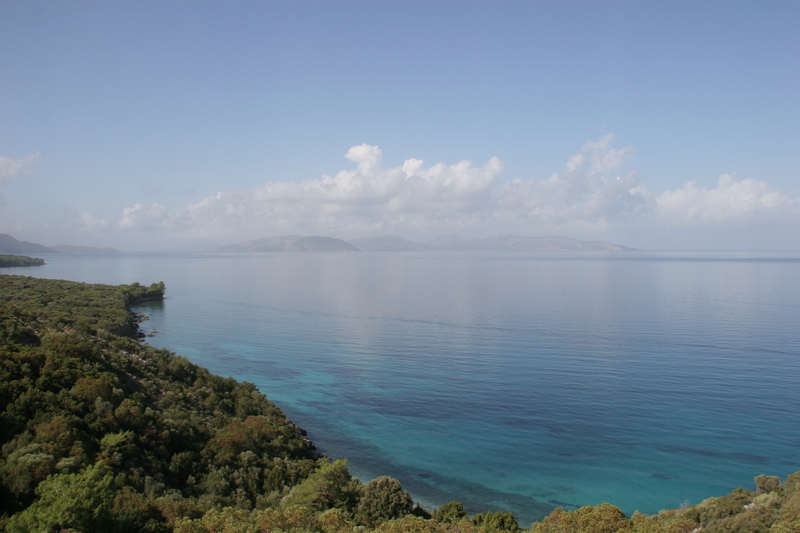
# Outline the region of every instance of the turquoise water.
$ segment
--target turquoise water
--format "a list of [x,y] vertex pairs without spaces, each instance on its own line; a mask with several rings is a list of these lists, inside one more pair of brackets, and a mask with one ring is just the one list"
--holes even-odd
[[393,253],[324,254],[48,256],[46,266],[7,272],[102,283],[167,282],[167,300],[141,309],[151,317],[142,327],[155,334],[147,342],[172,350],[216,372],[256,383],[332,457],[348,457],[352,472],[364,480],[385,474],[399,478],[416,500],[432,508],[457,498],[471,511],[510,509],[525,527],[557,505],[576,506],[610,501],[626,511],[654,512],[726,493],[740,485],[750,489],[755,474],[785,475],[800,469],[800,253],[449,254]]

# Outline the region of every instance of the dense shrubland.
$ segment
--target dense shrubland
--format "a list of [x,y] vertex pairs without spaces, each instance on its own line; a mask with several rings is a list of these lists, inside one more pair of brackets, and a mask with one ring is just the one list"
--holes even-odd
[[[10,532],[65,531],[216,533],[294,532],[347,533],[385,532],[470,533],[521,530],[511,513],[496,510],[469,516],[458,501],[449,503],[431,513],[417,507],[397,480],[382,476],[365,484],[349,475],[346,460],[333,461],[319,455],[300,429],[251,384],[217,376],[173,354],[135,341],[136,319],[128,308],[140,301],[163,297],[164,283],[115,287],[0,275],[0,528]],[[755,491],[741,490],[682,509],[629,517],[608,503],[572,510],[557,509],[530,528],[533,533],[578,532],[765,532],[784,533],[800,531],[800,471],[784,480],[771,476],[757,476]]]

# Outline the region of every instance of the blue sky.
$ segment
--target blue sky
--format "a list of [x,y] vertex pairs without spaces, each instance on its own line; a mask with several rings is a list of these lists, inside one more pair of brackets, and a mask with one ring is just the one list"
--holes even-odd
[[558,235],[610,241],[646,249],[800,249],[800,2],[672,1],[285,1],[102,1],[40,2],[4,1],[0,11],[0,232],[43,244],[83,244],[137,250],[204,247],[290,233],[356,237],[391,234],[418,239],[453,233],[466,238],[497,234]]

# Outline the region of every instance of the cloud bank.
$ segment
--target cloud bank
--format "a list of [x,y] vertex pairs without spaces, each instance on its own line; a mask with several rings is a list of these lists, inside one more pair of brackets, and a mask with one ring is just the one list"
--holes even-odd
[[745,220],[753,216],[760,216],[769,218],[789,214],[797,214],[798,200],[791,198],[785,194],[775,190],[766,182],[753,179],[736,180],[733,174],[723,174],[719,179],[716,187],[711,189],[699,189],[694,181],[687,183],[680,189],[664,192],[656,198],[657,212],[667,219],[687,225],[724,222],[738,219]]
[[680,229],[756,223],[796,224],[800,219],[800,201],[772,188],[765,180],[739,179],[729,174],[722,175],[714,188],[702,188],[692,181],[677,189],[654,193],[641,183],[636,172],[620,172],[635,150],[631,147],[614,147],[612,133],[585,143],[579,152],[568,158],[564,169],[542,179],[530,178],[500,179],[505,164],[495,156],[480,167],[466,160],[450,165],[442,163],[426,164],[423,160],[411,158],[399,166],[384,168],[380,147],[364,144],[350,148],[345,156],[355,167],[301,182],[270,181],[250,190],[226,190],[187,205],[171,208],[155,203],[125,207],[118,225],[122,230],[143,232],[168,231],[196,237],[256,237],[289,233],[355,236],[386,234],[433,236],[440,234],[479,235],[514,233],[532,235],[555,234],[600,238],[610,232]]

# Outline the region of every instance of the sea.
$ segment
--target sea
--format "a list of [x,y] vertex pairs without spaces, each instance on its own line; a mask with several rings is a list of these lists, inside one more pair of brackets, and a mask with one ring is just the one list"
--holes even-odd
[[110,284],[166,282],[166,299],[136,308],[150,317],[141,324],[148,344],[170,350],[218,374],[252,382],[304,430],[321,451],[333,459],[348,458],[350,472],[365,482],[384,474],[398,479],[418,503],[431,510],[456,499],[470,512],[510,510],[524,528],[559,506],[569,509],[608,501],[625,511],[651,513],[697,503],[740,487],[752,489],[756,474],[785,476],[800,469],[800,252],[449,253],[445,252],[371,253],[345,253],[44,255],[46,266],[6,269],[2,273]]

